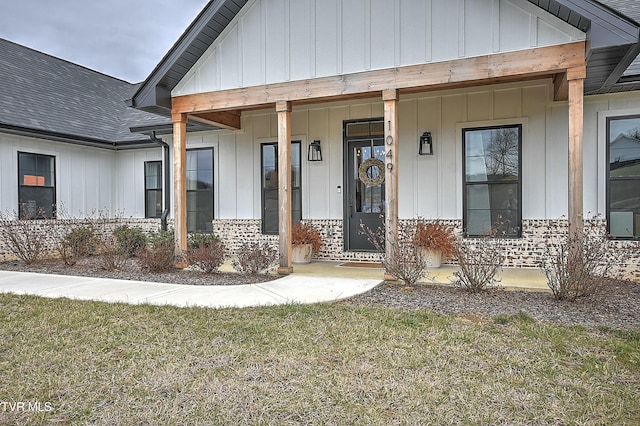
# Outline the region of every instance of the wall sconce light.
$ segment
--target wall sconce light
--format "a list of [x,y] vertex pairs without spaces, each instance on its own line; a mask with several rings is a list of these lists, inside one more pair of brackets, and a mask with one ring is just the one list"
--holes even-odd
[[433,155],[433,142],[431,132],[424,132],[419,139],[419,155]]
[[313,142],[309,144],[308,151],[308,161],[322,161],[322,153],[321,149],[320,140],[314,140]]

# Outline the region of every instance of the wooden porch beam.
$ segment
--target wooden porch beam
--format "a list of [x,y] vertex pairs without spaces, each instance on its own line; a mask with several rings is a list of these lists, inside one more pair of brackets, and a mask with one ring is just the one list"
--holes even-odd
[[179,268],[183,268],[187,266],[186,260],[187,242],[186,203],[186,157],[187,123],[188,119],[186,114],[178,113],[172,114],[173,128],[173,146],[174,190],[174,223],[175,232],[174,236],[175,240],[175,266]]
[[[394,244],[398,243],[398,150],[399,131],[398,94],[397,90],[392,89],[382,91],[382,96],[384,104],[384,133],[385,139],[384,143],[385,153],[385,254],[387,261],[398,254],[394,248]],[[385,272],[385,279],[393,279],[393,278]]]
[[568,162],[568,207],[569,235],[581,235],[583,228],[583,104],[584,82],[586,75],[586,66],[569,69],[567,72],[569,111],[569,139]]
[[212,125],[221,128],[231,130],[241,130],[241,111],[217,111],[215,112],[203,112],[189,115],[189,119],[205,124]]
[[334,76],[219,91],[174,97],[172,103],[174,112],[194,114],[202,112],[244,109],[262,105],[272,105],[281,101],[304,102],[340,97],[377,95],[384,90],[414,91],[418,88],[446,87],[469,83],[486,84],[505,81],[505,79],[527,79],[537,76],[547,76],[562,72],[567,69],[584,65],[585,49],[585,42],[576,42],[566,44],[536,48],[521,51],[500,53],[469,58]]
[[566,72],[555,75],[553,80],[554,84],[554,101],[568,101],[568,83],[567,76]]
[[290,102],[276,102],[276,110],[278,118],[278,191],[279,213],[279,262],[278,273],[282,275],[287,275],[293,272],[292,263],[292,252],[291,237],[292,223],[291,206],[292,202],[291,185],[291,119],[290,117],[292,108]]

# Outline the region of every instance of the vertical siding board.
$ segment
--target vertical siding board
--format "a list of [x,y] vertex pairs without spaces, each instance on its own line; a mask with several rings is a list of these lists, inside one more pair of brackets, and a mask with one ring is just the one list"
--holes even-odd
[[290,13],[289,24],[290,30],[289,57],[290,79],[295,80],[309,78],[312,74],[311,69],[311,62],[312,52],[309,46],[312,46],[311,39],[311,29],[309,25],[312,13],[310,8],[311,0],[294,0],[289,3]]
[[239,50],[238,28],[236,26],[221,43],[219,49],[219,55],[221,63],[225,65],[224,66],[220,75],[220,81],[221,87],[226,87],[231,88],[238,87],[240,84],[239,74],[240,76],[239,57]]
[[432,44],[432,61],[442,61],[456,58],[459,50],[458,40],[459,34],[458,30],[459,20],[458,0],[443,2],[437,1],[432,3],[432,30],[431,34]]
[[338,49],[338,31],[337,10],[339,7],[337,0],[316,0],[315,17],[315,35],[314,33],[316,55],[315,60],[315,77],[334,75],[338,72],[338,57],[341,53]]
[[[249,201],[251,197],[241,196],[242,192],[238,190],[238,186],[243,181],[251,182],[251,170],[242,170],[242,175],[237,169],[238,165],[252,163],[243,155],[242,161],[238,161],[236,157],[238,147],[237,136],[231,133],[219,135],[219,141],[214,148],[214,196],[217,202],[217,211],[214,217],[227,219],[237,217],[237,198],[240,197]],[[243,206],[244,210],[250,212],[252,207],[250,206]]]
[[339,198],[336,188],[331,185],[326,183],[330,181],[329,174],[331,167],[336,166],[329,161],[333,159],[332,154],[335,151],[340,152],[341,144],[339,140],[332,140],[329,136],[329,109],[325,108],[309,110],[308,119],[309,130],[308,131],[308,143],[320,139],[323,157],[323,161],[319,162],[310,162],[306,161],[306,151],[303,149],[303,168],[307,168],[307,174],[308,178],[306,182],[303,181],[303,192],[308,198],[309,210],[303,213],[307,217],[313,219],[323,219],[331,216],[330,207],[330,200],[333,198]]
[[427,35],[430,35],[431,21],[427,19],[427,8],[431,2],[413,2],[409,0],[399,0],[399,5],[400,22],[398,30],[400,41],[400,54],[399,63],[410,64],[418,64],[429,60],[429,56],[427,53]]
[[493,107],[492,96],[492,92],[485,91],[481,92],[467,94],[467,116],[466,120],[471,122],[476,121],[491,120]]
[[[329,201],[330,219],[343,219],[343,197],[345,193],[343,178],[343,121],[350,119],[349,110],[349,106],[341,106],[339,107],[333,107],[329,108],[329,138],[331,141],[331,147],[329,155],[330,169],[329,187],[331,188],[333,194]],[[339,185],[343,191],[340,194],[336,193]]]
[[263,76],[264,76],[263,68],[264,53],[262,48],[262,24],[261,9],[259,4],[254,3],[247,10],[242,19],[241,31],[242,33],[242,63],[243,85],[248,86],[256,85],[265,83]]
[[371,9],[370,20],[371,18],[370,45],[371,68],[376,69],[389,68],[395,66],[396,40],[395,5],[396,2],[387,0],[370,0],[371,4]]
[[442,172],[441,179],[442,185],[441,208],[441,214],[442,218],[458,218],[462,217],[462,201],[461,197],[462,175],[462,152],[461,135],[458,130],[457,123],[466,121],[465,106],[465,95],[442,96],[442,125],[441,130],[442,136],[442,140],[437,146],[441,161]]
[[494,113],[492,118],[497,119],[502,119],[520,117],[522,114],[521,88],[513,88],[515,89],[497,90],[493,91],[493,109]]
[[286,52],[288,44],[286,37],[286,29],[285,0],[270,0],[264,11],[266,18],[266,24],[264,36],[266,41],[265,49],[266,79],[266,83],[273,83],[286,81]]
[[351,0],[342,2],[342,19],[341,23],[342,33],[341,43],[342,59],[342,71],[345,73],[351,73],[363,70],[365,69],[365,40],[368,36],[365,32],[365,8],[366,0]]
[[501,51],[511,51],[521,49],[525,49],[530,47],[530,31],[522,31],[530,27],[530,23],[531,15],[508,1],[501,1],[500,6],[500,38],[499,42]]
[[523,130],[522,161],[523,219],[544,218],[546,209],[545,190],[547,185],[546,148],[544,137],[547,128],[545,111],[549,97],[548,86],[523,87],[521,95],[522,116],[529,118]]
[[493,7],[493,1],[487,2],[481,2],[473,1],[466,1],[464,5],[464,16],[465,16],[463,29],[464,43],[464,51],[462,56],[470,57],[493,52]]

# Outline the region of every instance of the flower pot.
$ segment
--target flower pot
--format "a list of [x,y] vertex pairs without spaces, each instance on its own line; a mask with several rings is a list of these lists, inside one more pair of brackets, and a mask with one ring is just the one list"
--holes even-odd
[[426,261],[427,268],[439,268],[441,265],[442,252],[438,249],[434,249],[430,248],[420,247],[421,254],[422,258]]
[[309,263],[311,262],[312,248],[312,244],[303,244],[299,245],[292,245],[292,263],[296,263],[300,264]]

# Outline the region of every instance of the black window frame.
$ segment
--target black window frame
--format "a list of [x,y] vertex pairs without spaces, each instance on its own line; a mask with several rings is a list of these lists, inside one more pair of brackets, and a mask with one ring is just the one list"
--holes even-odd
[[[276,176],[278,172],[278,142],[267,142],[260,144],[260,163],[261,185],[261,232],[265,235],[278,235],[279,231],[279,216],[277,219],[278,229],[274,230],[270,230],[266,229],[266,222],[265,217],[267,212],[266,209],[265,184],[264,157],[264,150],[266,146],[270,146],[274,147],[275,170]],[[300,165],[300,181],[298,186],[291,185],[292,197],[292,208],[291,212],[292,218],[292,223],[297,223],[301,221],[302,215],[302,183],[303,179],[302,172],[302,141],[296,140],[291,142],[291,145],[298,145],[298,161]],[[299,201],[300,199],[300,207],[295,209],[293,205],[295,201],[293,195],[296,190],[300,192]],[[293,147],[291,153],[293,156]]]
[[[635,241],[640,240],[640,235],[620,236],[611,234],[611,195],[612,181],[636,181],[640,186],[640,176],[624,176],[612,177],[610,164],[611,156],[611,131],[610,127],[612,121],[621,120],[640,119],[640,114],[629,114],[631,115],[611,116],[606,118],[606,133],[605,137],[606,153],[606,185],[606,233],[611,239]],[[634,228],[635,226],[635,217],[634,219]]]
[[[144,161],[144,180],[145,214],[145,218],[161,218],[162,214],[162,210],[163,182],[163,175],[162,160],[155,160],[153,161]],[[159,187],[157,188],[148,188],[148,165],[152,164],[158,168],[159,173],[158,177]],[[149,194],[151,192],[155,192],[157,199],[161,200],[161,206],[159,210],[160,211],[156,211],[156,215],[150,215]]]
[[[509,129],[513,128],[518,130],[518,154],[517,205],[516,223],[514,227],[516,235],[500,233],[500,229],[494,229],[494,223],[491,224],[491,228],[486,233],[497,232],[500,237],[512,239],[517,239],[522,238],[522,172],[522,152],[523,126],[521,122],[517,124],[510,124],[496,125],[462,128],[462,178],[463,224],[463,233],[466,238],[477,238],[485,236],[487,234],[471,234],[468,230],[468,188],[472,186],[481,185],[488,185],[490,189],[493,185],[513,185],[514,181],[492,181],[488,180],[482,181],[467,181],[467,139],[466,134],[469,132],[491,130]],[[490,205],[490,216],[492,214]]]
[[[52,155],[31,152],[19,151],[17,153],[17,172],[18,194],[18,218],[26,220],[36,220],[55,219],[57,216],[57,203],[56,199],[57,195],[56,156]],[[52,184],[50,185],[25,185],[21,180],[21,175],[23,175],[21,165],[21,155],[28,155],[36,157],[36,164],[38,157],[43,157],[48,159],[52,159],[53,169],[50,171]],[[52,201],[51,210],[51,216],[42,215],[39,213],[42,208],[41,206],[37,206],[39,212],[34,215],[27,215],[24,208],[23,194],[26,188],[45,188],[51,191],[51,197]],[[39,177],[39,175],[37,174],[33,176]]]
[[[189,179],[185,182],[187,203],[186,209],[187,209],[186,213],[187,229],[189,233],[213,233],[213,219],[215,219],[215,153],[213,147],[204,147],[200,148],[191,148],[186,150],[187,156],[189,152],[206,151],[211,151],[211,188],[192,189],[188,189],[188,185]],[[211,191],[211,221],[208,222],[208,226],[204,229],[200,229],[196,227],[192,227],[189,220],[190,213],[194,213],[196,214],[202,210],[189,210],[189,202],[190,194],[201,192],[205,192],[206,191]],[[187,174],[190,170],[188,168],[188,162],[187,160],[186,170]]]

